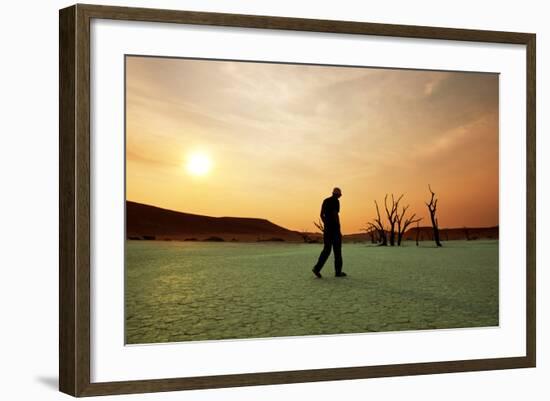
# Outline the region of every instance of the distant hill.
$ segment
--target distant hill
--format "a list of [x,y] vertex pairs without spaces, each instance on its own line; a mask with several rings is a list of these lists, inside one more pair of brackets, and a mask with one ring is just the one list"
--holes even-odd
[[[444,241],[447,240],[465,240],[488,239],[499,239],[499,229],[498,225],[493,227],[472,227],[450,228],[439,228],[440,236],[440,240]],[[418,232],[420,240],[433,240],[433,229],[430,225],[425,227],[419,227]],[[404,234],[404,239],[411,240],[415,240],[417,229],[416,227],[408,229]]]
[[[466,240],[489,239],[499,239],[499,226],[494,226],[492,227],[471,227],[449,228],[440,228],[439,231],[441,241],[452,240]],[[430,226],[422,226],[418,228],[418,238],[420,241],[424,241],[428,240],[433,241],[433,228]],[[370,236],[365,233],[345,235],[344,239],[359,241],[361,240],[366,241],[366,240],[370,241]],[[409,229],[404,233],[403,238],[405,240],[416,240],[417,232],[417,228],[414,227]],[[389,232],[387,232],[388,237],[389,239]]]
[[[455,240],[499,239],[499,226],[492,227],[474,227],[452,228],[440,228],[440,241]],[[349,243],[362,242],[371,242],[371,235],[365,232],[343,235],[343,242]],[[433,241],[433,228],[430,226],[418,227],[418,236],[420,241]],[[313,233],[304,233],[311,242],[323,242],[322,234],[317,232]],[[404,233],[403,239],[415,241],[417,228],[415,227],[408,230]],[[389,230],[386,233],[389,244]],[[397,232],[395,238],[397,242]]]
[[126,201],[126,224],[127,238],[132,239],[178,240],[241,241],[279,241],[304,242],[301,234],[277,225],[265,219],[237,217],[214,217],[180,212],[134,202]]
[[[442,241],[467,240],[473,241],[479,239],[498,239],[498,226],[492,227],[469,227],[447,228],[439,228],[439,239]],[[418,227],[418,241],[434,241],[433,229],[430,225],[423,227]],[[370,241],[371,239],[370,235],[366,233],[360,233],[345,235],[344,239],[348,238],[348,241]],[[407,230],[403,235],[403,239],[407,241],[416,241],[416,236],[417,228],[414,227]],[[385,232],[389,239],[390,232]],[[396,236],[397,241],[397,233]]]
[[[498,239],[498,226],[493,227],[470,227],[448,228],[439,228],[439,237],[441,241],[468,240],[473,241],[479,239]],[[360,242],[371,241],[371,236],[366,233],[358,233],[354,234],[348,234],[343,236],[344,242]],[[418,227],[418,241],[433,241],[433,229],[430,225],[425,227]],[[403,235],[403,239],[407,241],[416,241],[416,226],[407,230]],[[389,242],[389,230],[386,234]],[[395,234],[395,238],[397,241],[397,234]]]

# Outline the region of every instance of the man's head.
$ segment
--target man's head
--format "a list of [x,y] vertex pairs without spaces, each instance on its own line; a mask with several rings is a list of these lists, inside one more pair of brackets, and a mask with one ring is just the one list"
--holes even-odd
[[333,196],[337,198],[341,197],[342,195],[341,189],[337,187],[335,187],[332,192]]

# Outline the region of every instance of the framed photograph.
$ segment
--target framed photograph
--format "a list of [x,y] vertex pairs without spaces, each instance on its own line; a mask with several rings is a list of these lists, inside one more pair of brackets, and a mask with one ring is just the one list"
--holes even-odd
[[76,5],[60,10],[60,391],[75,396],[88,396],[534,367],[536,362],[535,267],[535,34],[89,5]]

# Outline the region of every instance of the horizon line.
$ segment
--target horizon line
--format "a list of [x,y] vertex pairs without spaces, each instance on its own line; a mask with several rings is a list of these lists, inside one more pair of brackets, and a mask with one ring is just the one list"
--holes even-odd
[[[130,202],[141,205],[161,209],[167,211],[198,216],[216,218],[224,218],[247,219],[253,219],[264,220],[287,230],[300,233],[321,234],[314,231],[307,231],[291,229],[279,224],[275,223],[267,218],[257,217],[233,216],[216,216],[193,213],[173,209],[169,209],[165,207],[139,202],[132,200],[126,199],[125,202]],[[464,228],[477,229],[481,229],[498,228],[499,224],[494,225],[484,226],[469,226],[447,227],[439,227],[439,230],[464,229]],[[352,232],[350,233],[342,233],[342,235],[366,235],[366,232]],[[432,225],[425,225],[424,226],[420,226],[417,228],[432,228]],[[416,226],[407,229],[407,231],[416,228]],[[126,206],[125,209],[126,212]]]

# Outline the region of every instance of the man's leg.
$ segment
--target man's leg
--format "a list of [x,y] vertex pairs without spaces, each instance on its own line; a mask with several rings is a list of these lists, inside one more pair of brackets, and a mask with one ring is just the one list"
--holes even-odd
[[322,252],[321,252],[317,262],[313,269],[316,272],[320,272],[320,271],[328,258],[331,252],[332,242],[330,233],[324,233],[323,239],[324,243],[324,246]]
[[342,244],[342,237],[340,233],[336,233],[334,238],[333,245],[334,252],[335,274],[339,276],[342,272],[342,266],[343,264],[341,248]]

